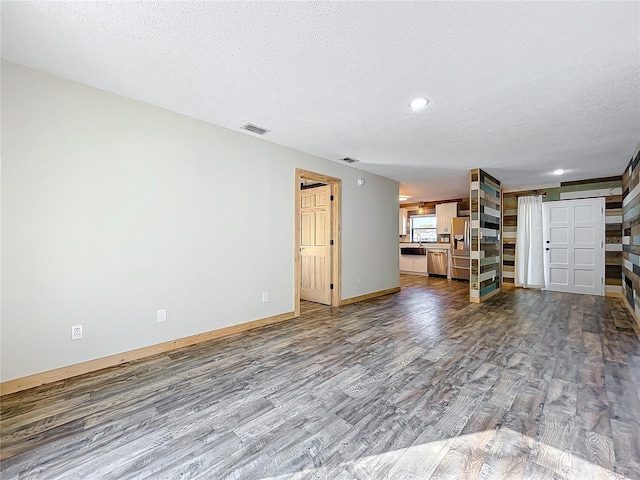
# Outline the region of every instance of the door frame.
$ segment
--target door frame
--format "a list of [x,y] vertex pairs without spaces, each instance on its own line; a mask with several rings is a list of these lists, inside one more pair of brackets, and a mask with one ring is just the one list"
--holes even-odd
[[[547,237],[549,226],[548,211],[554,204],[576,202],[592,202],[598,206],[601,210],[601,236],[600,240],[601,244],[599,253],[601,262],[601,269],[598,273],[601,277],[601,287],[600,292],[596,296],[606,296],[606,245],[606,201],[604,197],[590,197],[586,198],[565,199],[543,202],[543,242]],[[550,279],[549,278],[549,259],[545,250],[544,252],[544,270],[545,284],[543,289],[549,291],[557,291],[549,288]],[[585,294],[581,292],[566,292],[568,293]]]
[[295,318],[300,315],[301,264],[300,245],[301,232],[300,217],[300,185],[303,180],[309,180],[329,185],[331,186],[331,193],[334,197],[331,210],[331,226],[334,245],[330,250],[331,278],[330,282],[334,285],[331,295],[331,306],[339,306],[341,299],[341,190],[342,180],[337,178],[297,168],[295,172],[295,215],[294,265],[294,308]]

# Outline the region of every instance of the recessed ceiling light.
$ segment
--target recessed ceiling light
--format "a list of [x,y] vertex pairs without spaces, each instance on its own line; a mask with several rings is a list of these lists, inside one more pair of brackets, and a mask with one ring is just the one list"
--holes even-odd
[[556,175],[561,175],[565,173],[565,170],[561,169],[557,169],[553,171],[553,174]]
[[411,101],[410,106],[412,110],[417,111],[422,109],[429,103],[428,99],[424,98],[416,98]]
[[400,195],[399,197],[399,201],[404,201],[408,200],[408,196]]

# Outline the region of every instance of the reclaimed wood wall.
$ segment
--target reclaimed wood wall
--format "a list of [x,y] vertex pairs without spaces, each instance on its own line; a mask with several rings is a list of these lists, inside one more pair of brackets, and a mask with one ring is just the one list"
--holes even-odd
[[[543,202],[562,200],[604,197],[606,205],[605,283],[605,292],[610,293],[622,293],[622,217],[623,213],[622,198],[623,181],[621,176],[603,178],[561,183],[559,187],[539,189],[547,193],[543,198]],[[515,256],[517,225],[517,197],[524,195],[534,195],[535,190],[503,192],[503,236],[502,240],[503,254],[503,283],[508,284],[513,284],[515,275]]]
[[470,286],[470,299],[474,302],[480,302],[500,290],[502,277],[501,272],[501,245],[500,241],[501,227],[501,186],[499,181],[480,169],[472,169],[471,174],[470,199],[471,227],[471,263]]
[[623,249],[622,256],[622,290],[627,302],[636,315],[636,319],[640,318],[640,166],[640,145],[639,143],[622,177],[622,186],[623,190],[622,201],[622,245]]

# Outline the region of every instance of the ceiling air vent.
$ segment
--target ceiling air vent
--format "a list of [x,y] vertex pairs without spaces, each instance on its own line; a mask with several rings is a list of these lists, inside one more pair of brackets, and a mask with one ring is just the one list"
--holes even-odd
[[264,128],[250,123],[247,123],[240,128],[259,135],[263,135],[269,132],[270,130]]
[[344,157],[346,158],[342,158],[341,160],[348,163],[355,163],[359,160],[348,157]]

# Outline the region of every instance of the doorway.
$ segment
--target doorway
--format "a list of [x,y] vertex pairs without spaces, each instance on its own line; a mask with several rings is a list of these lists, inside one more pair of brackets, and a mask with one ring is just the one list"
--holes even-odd
[[543,204],[543,225],[545,246],[544,259],[546,289],[561,292],[588,294],[604,296],[605,254],[604,243],[605,231],[604,198],[592,198],[590,199],[552,201]]
[[295,315],[300,316],[300,300],[303,299],[334,306],[339,306],[341,295],[341,180],[336,178],[296,168],[295,201],[294,280],[295,285],[294,300]]

